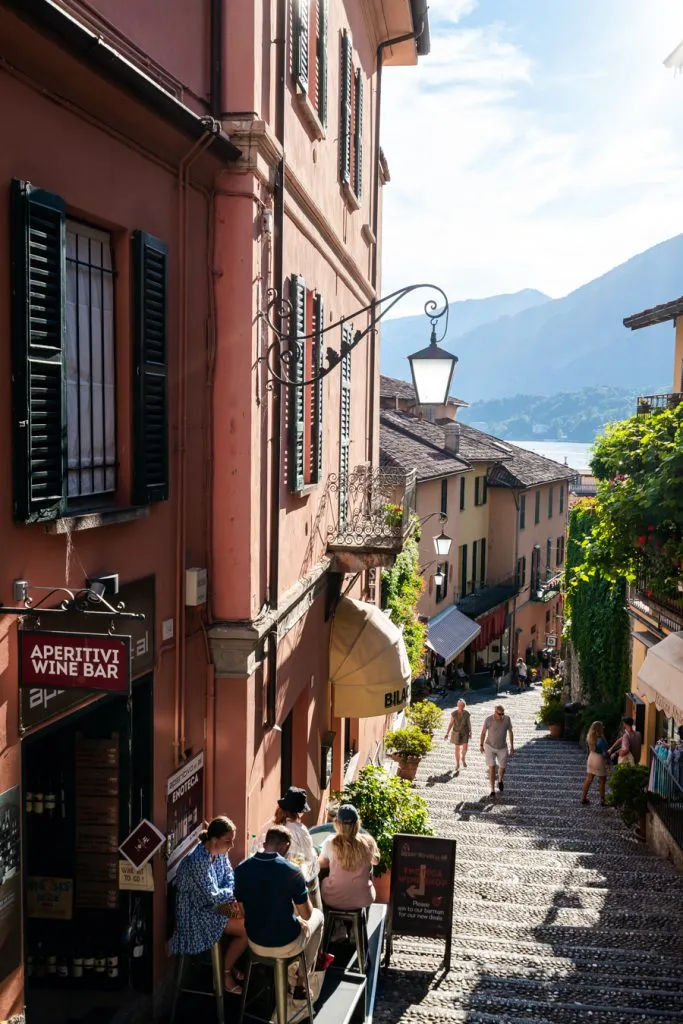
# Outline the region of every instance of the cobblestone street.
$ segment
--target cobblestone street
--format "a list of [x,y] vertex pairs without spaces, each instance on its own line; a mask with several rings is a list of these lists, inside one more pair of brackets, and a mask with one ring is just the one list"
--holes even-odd
[[683,958],[681,954],[683,878],[629,834],[614,810],[600,807],[597,792],[591,792],[591,806],[579,805],[586,756],[575,743],[551,740],[535,723],[540,691],[501,697],[512,719],[517,753],[508,763],[504,792],[491,801],[478,739],[482,724],[496,703],[489,689],[483,696],[472,694],[468,702],[474,732],[466,769],[453,779],[453,747],[438,734],[433,752],[421,763],[415,784],[429,803],[435,834],[457,838],[453,955],[452,970],[444,979],[440,970],[443,942],[396,936],[391,969],[385,976],[374,1019],[380,1024],[399,1021],[460,1021],[502,1024],[524,1021],[540,1024],[585,1024],[586,1019],[613,1024],[640,1020],[655,1024],[683,1019]]

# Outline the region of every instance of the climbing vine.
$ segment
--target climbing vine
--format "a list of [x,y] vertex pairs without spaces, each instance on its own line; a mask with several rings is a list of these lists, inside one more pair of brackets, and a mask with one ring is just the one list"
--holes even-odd
[[607,578],[596,572],[584,572],[585,552],[599,520],[595,499],[586,499],[577,503],[570,511],[567,553],[565,572],[566,577],[568,634],[577,655],[584,694],[589,703],[591,715],[612,726],[622,712],[624,694],[628,691],[630,679],[629,648],[630,628],[626,605],[626,582],[623,577]]
[[[424,669],[424,658],[427,628],[418,618],[417,605],[424,588],[424,581],[419,572],[419,545],[420,533],[417,518],[411,517],[410,532],[392,568],[382,572],[382,606],[389,610],[392,621],[403,630],[403,636],[413,679],[420,675]],[[388,509],[388,515],[393,513]]]

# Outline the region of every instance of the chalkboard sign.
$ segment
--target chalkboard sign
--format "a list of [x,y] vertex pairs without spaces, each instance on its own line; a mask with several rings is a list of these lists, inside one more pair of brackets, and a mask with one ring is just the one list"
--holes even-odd
[[391,877],[391,890],[388,920],[385,966],[389,967],[393,933],[428,938],[443,938],[446,943],[444,964],[450,970],[456,841],[444,838],[397,834],[394,838]]

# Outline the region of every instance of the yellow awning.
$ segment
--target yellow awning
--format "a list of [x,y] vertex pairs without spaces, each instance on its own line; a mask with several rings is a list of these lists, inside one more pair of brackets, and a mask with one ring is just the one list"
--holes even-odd
[[683,724],[683,632],[677,632],[669,635],[649,649],[638,675],[638,693],[651,702],[668,717],[674,719],[677,725]]
[[411,671],[401,631],[377,606],[348,598],[342,598],[337,607],[332,625],[330,644],[330,678],[333,688],[333,713],[336,718],[366,718],[384,715],[401,709],[410,703]]

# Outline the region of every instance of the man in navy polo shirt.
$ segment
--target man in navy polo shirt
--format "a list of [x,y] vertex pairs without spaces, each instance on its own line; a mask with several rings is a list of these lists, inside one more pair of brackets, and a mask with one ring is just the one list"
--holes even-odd
[[314,971],[321,941],[324,918],[321,910],[313,907],[309,898],[305,879],[301,871],[285,859],[292,837],[287,827],[273,825],[266,833],[263,851],[241,862],[234,872],[235,898],[242,906],[249,945],[258,955],[274,957],[287,957],[304,950],[309,974]]

